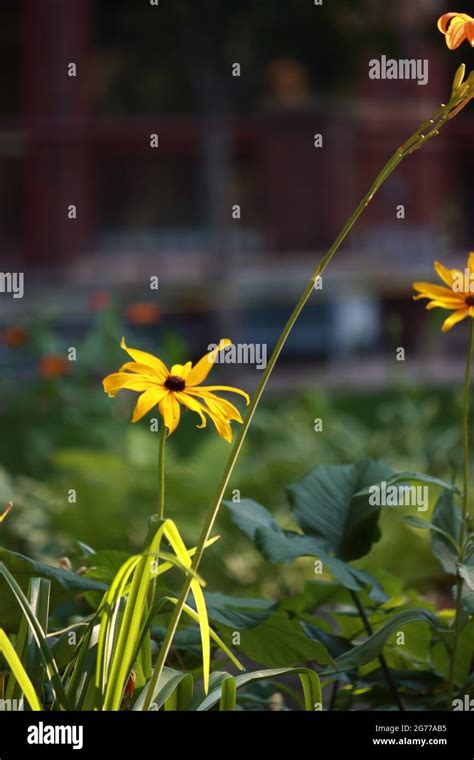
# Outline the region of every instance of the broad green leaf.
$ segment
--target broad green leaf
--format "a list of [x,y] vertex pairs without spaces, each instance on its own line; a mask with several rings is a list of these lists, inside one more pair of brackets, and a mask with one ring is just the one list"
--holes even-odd
[[350,465],[323,465],[316,468],[302,479],[287,489],[293,515],[304,532],[324,539],[328,547],[340,559],[348,561],[361,558],[368,553],[373,543],[377,542],[381,536],[378,524],[380,508],[370,505],[368,495],[359,493],[371,485],[388,480],[393,474],[393,469],[378,460],[366,460]]
[[438,634],[448,639],[450,632],[442,627],[438,617],[430,611],[422,609],[411,609],[393,615],[370,636],[362,643],[356,645],[348,652],[340,656],[335,660],[337,671],[327,669],[322,673],[326,675],[333,675],[337,672],[351,669],[372,661],[381,654],[386,643],[391,634],[398,631],[407,624],[420,621],[427,623]]
[[432,551],[439,561],[446,572],[452,575],[456,575],[457,571],[458,553],[454,547],[453,542],[458,544],[459,540],[461,522],[460,511],[454,503],[453,494],[451,491],[444,491],[439,498],[434,509],[432,517],[432,522],[433,526],[451,537],[450,541],[445,535],[433,532],[431,536],[431,541]]
[[459,574],[463,579],[468,589],[472,592],[474,592],[474,566],[472,565],[458,564],[458,570]]
[[417,516],[409,515],[404,518],[404,522],[408,523],[411,526],[420,529],[430,530],[444,537],[451,547],[456,553],[456,557],[459,552],[459,547],[454,538],[447,533],[447,532],[431,522],[418,517]]
[[[274,613],[262,624],[254,628],[241,631],[239,649],[244,654],[254,661],[269,667],[278,667],[298,665],[310,661],[314,661],[320,664],[329,664],[333,661],[325,646],[318,641],[312,640],[306,636],[298,621],[293,622],[283,610]],[[222,632],[224,638],[230,641],[234,630],[218,626]]]
[[0,628],[0,651],[3,655],[30,706],[33,711],[41,711],[42,707],[34,688],[14,648],[8,638],[4,630]]
[[268,600],[256,598],[239,598],[213,592],[206,592],[205,596],[208,612],[209,619],[214,623],[219,623],[237,630],[243,630],[248,628],[252,628],[268,619],[272,612],[276,610],[276,604]]
[[360,591],[369,586],[370,590],[369,595],[375,602],[382,603],[388,599],[377,580],[364,571],[354,568],[346,562],[329,553],[330,549],[326,540],[322,538],[310,535],[303,535],[290,531],[284,531],[280,528],[266,509],[252,500],[246,499],[236,505],[230,502],[226,502],[234,522],[255,542],[257,547],[266,559],[272,562],[290,562],[297,558],[304,556],[310,556],[319,558],[323,564],[323,568],[329,572],[346,588],[353,591]]
[[[41,563],[19,554],[0,547],[0,561],[11,573],[24,593],[27,593],[29,581],[33,577],[44,578],[51,581],[51,608],[63,603],[81,592],[90,591],[98,591],[103,593],[106,589],[106,585],[68,571]],[[4,628],[13,632],[17,630],[20,623],[21,615],[10,590],[4,579],[0,577],[0,619]]]
[[[454,492],[459,492],[459,489],[452,483],[424,474],[413,472],[400,472],[383,479],[387,487],[392,485],[403,486],[405,485],[410,486],[422,485],[433,486],[437,488]],[[374,481],[374,484],[370,484],[362,489],[360,491],[357,495],[366,495],[369,493],[370,485],[376,484]]]

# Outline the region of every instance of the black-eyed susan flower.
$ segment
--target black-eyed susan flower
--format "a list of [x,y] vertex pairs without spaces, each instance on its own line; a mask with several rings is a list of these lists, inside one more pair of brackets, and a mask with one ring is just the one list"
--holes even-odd
[[212,420],[219,435],[229,442],[232,440],[231,421],[242,423],[242,418],[237,408],[227,400],[216,395],[214,391],[232,392],[243,396],[248,404],[249,400],[248,394],[237,388],[226,386],[201,386],[211,370],[219,352],[231,344],[230,340],[224,339],[211,351],[200,359],[194,366],[189,362],[183,365],[175,364],[169,370],[159,358],[146,352],[128,347],[122,337],[121,346],[133,360],[124,364],[117,373],[110,374],[103,381],[104,390],[110,397],[114,397],[118,391],[126,389],[136,391],[140,393],[131,421],[135,423],[157,405],[169,435],[174,432],[180,421],[180,407],[183,406],[198,414],[201,420],[200,429],[207,425],[206,414]]
[[465,13],[452,12],[443,14],[438,21],[438,28],[445,36],[446,43],[449,49],[453,50],[460,46],[466,39],[472,47],[474,44],[474,19]]
[[430,299],[426,308],[431,309],[439,307],[453,312],[443,323],[442,330],[446,332],[459,322],[468,317],[474,318],[474,252],[471,252],[468,257],[467,265],[464,271],[456,269],[447,269],[439,261],[434,261],[434,268],[440,279],[444,282],[445,286],[423,282],[413,282],[413,288],[419,293],[414,296],[414,300],[425,298]]

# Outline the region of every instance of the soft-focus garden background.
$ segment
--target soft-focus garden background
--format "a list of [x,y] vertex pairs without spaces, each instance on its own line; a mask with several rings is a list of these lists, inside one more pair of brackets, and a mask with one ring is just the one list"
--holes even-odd
[[[128,425],[134,394],[111,401],[102,393],[101,378],[121,364],[120,336],[169,360],[195,359],[223,335],[239,343],[264,343],[270,351],[306,279],[387,157],[448,95],[456,65],[472,56],[467,47],[449,54],[433,22],[454,4],[432,0],[334,0],[317,8],[310,0],[160,1],[158,8],[135,0],[20,0],[0,8],[0,229],[1,271],[25,272],[25,298],[0,293],[0,504],[14,500],[14,510],[2,527],[2,544],[55,564],[65,555],[78,567],[81,541],[98,549],[128,550],[139,547],[156,500],[158,438],[146,423]],[[473,244],[472,136],[474,113],[471,107],[400,168],[386,184],[324,276],[324,285],[304,312],[274,374],[231,486],[273,509],[282,523],[290,526],[283,487],[319,463],[346,463],[376,455],[395,467],[450,478],[460,462],[459,402],[466,324],[446,336],[439,332],[441,317],[411,302],[411,281],[432,278],[432,259],[461,266]],[[195,540],[229,447],[210,430],[198,431],[190,414],[168,444],[168,511],[189,541]],[[311,559],[281,570],[267,565],[224,514],[217,525],[222,539],[208,554],[202,571],[211,589],[243,594],[259,591],[269,597],[297,588],[313,572]],[[364,565],[397,575],[429,594],[446,594],[425,536],[404,524],[400,512],[382,516],[391,526]],[[370,58],[428,58],[430,82],[370,80],[368,73]],[[253,365],[217,367],[214,377],[252,391],[262,373]],[[314,134],[323,134],[323,148],[314,148]],[[232,219],[232,205],[241,205],[241,219]],[[158,292],[148,287],[152,276],[160,278]],[[159,136],[159,148],[150,148],[150,134]],[[77,219],[68,218],[68,205],[77,206]],[[232,77],[232,64],[240,63],[241,77]],[[405,205],[405,219],[397,219],[397,205]],[[66,359],[71,346],[77,350],[77,361]],[[398,347],[405,348],[405,361],[396,361]],[[67,76],[71,62],[77,66],[77,77]],[[323,420],[323,432],[313,430],[316,418]],[[71,488],[77,492],[76,504],[67,499]]]

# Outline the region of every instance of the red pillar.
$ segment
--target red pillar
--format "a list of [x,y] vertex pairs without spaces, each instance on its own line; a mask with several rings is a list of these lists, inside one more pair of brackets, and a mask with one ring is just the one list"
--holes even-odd
[[[83,250],[88,237],[88,146],[87,142],[88,92],[87,48],[91,22],[91,0],[76,0],[72,4],[60,0],[24,0],[23,60],[25,148],[25,257],[31,264],[59,262]],[[68,220],[67,207],[70,203],[77,206],[78,218],[74,221]],[[68,76],[68,63],[76,63],[77,77]]]

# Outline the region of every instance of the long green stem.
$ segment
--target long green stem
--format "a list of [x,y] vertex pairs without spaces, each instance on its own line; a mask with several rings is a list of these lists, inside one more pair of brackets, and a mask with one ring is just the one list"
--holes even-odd
[[160,519],[164,519],[165,499],[165,451],[166,431],[166,427],[163,422],[159,450],[159,487],[158,510],[158,515]]
[[[384,655],[380,653],[378,659],[386,681],[395,703],[400,711],[404,711],[405,708],[398,692],[396,684],[393,678]],[[351,595],[365,628],[366,632],[370,636],[374,633],[371,624],[361,603],[358,595],[355,591],[351,591]]]
[[[204,554],[206,542],[209,538],[219,512],[220,507],[233,471],[255,412],[273,369],[292,329],[315,287],[317,281],[355,224],[378,190],[403,159],[422,146],[432,137],[436,135],[449,118],[453,108],[459,104],[459,98],[454,97],[447,105],[442,105],[429,120],[423,123],[405,143],[398,148],[377,176],[371,186],[341,230],[331,247],[319,262],[290,316],[279,338],[249,406],[247,413],[233,446],[218,488],[216,499],[205,520],[193,560],[193,569],[197,570]],[[161,647],[143,705],[143,710],[149,710],[157,683],[163,670],[190,588],[192,575],[185,579],[174,610],[171,616],[163,643]]]
[[[163,421],[159,447],[158,472],[158,510],[157,515],[162,520],[164,519],[165,505],[165,454],[166,428]],[[155,600],[157,579],[155,574],[150,582],[150,586],[148,592],[148,603],[150,609],[153,605]],[[158,559],[156,559],[156,563],[158,564]]]
[[[459,562],[462,563],[464,559],[465,537],[467,516],[469,511],[469,406],[471,369],[474,340],[474,320],[469,318],[469,338],[465,371],[462,421],[463,431],[463,494],[459,545],[460,549]],[[455,671],[461,624],[461,615],[463,580],[458,572],[456,584],[456,604],[454,625],[453,629],[454,633],[453,643],[450,656],[448,702],[448,709],[452,708],[455,685]]]

